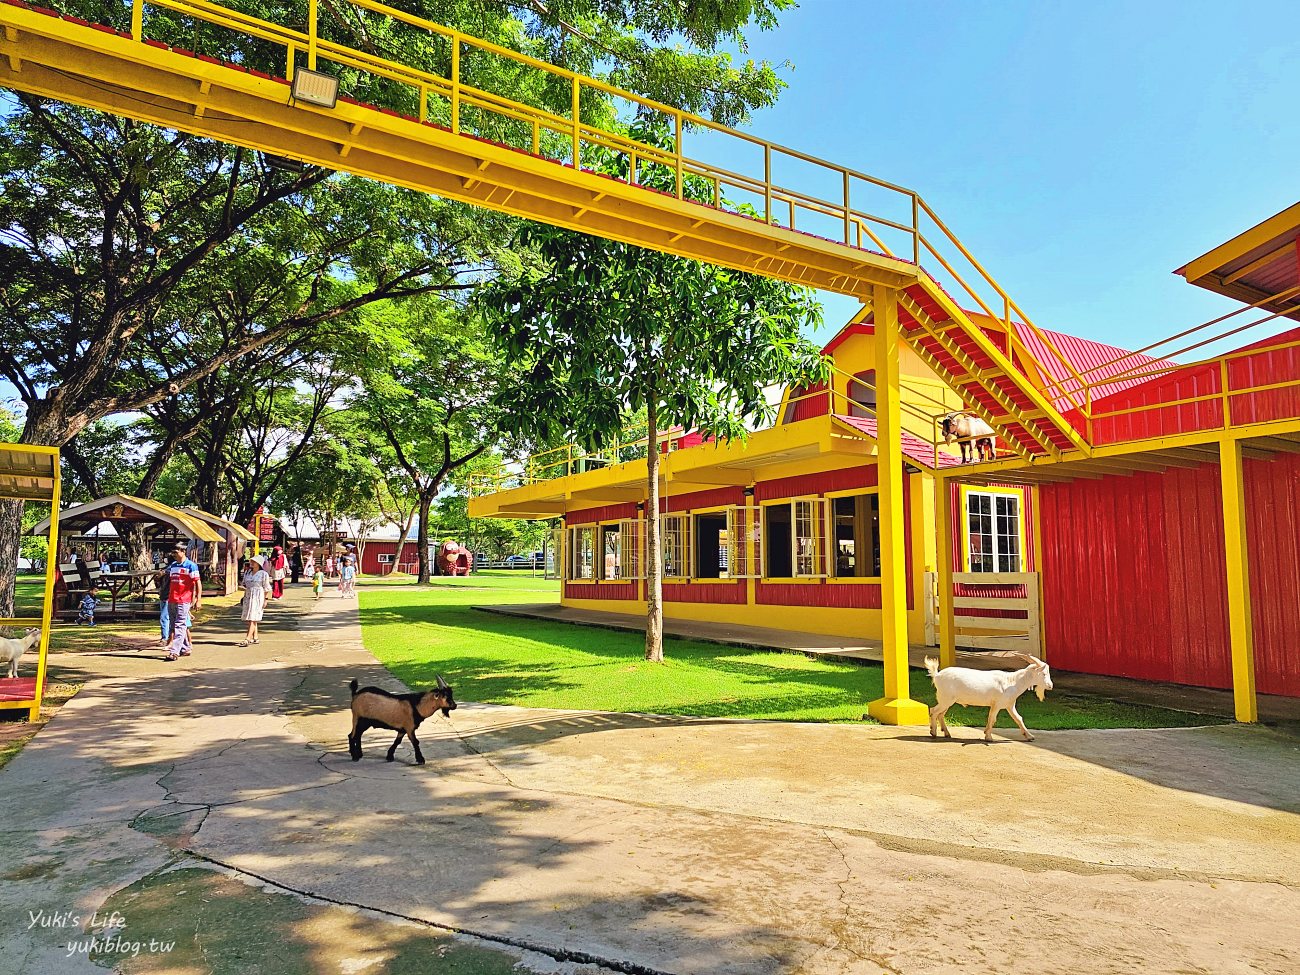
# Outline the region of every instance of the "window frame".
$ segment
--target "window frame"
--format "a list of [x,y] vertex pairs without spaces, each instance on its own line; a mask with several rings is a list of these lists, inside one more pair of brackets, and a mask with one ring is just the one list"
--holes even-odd
[[733,505],[717,505],[679,512],[688,519],[688,559],[689,575],[687,579],[690,583],[713,584],[728,584],[736,582],[736,577],[731,576],[721,577],[702,577],[698,575],[698,552],[697,547],[698,537],[697,518],[702,515],[721,515],[725,518],[728,511]]
[[[874,495],[877,499],[877,511],[879,511],[879,486],[872,486],[867,488],[857,488],[827,492],[824,496],[827,502],[827,516],[828,522],[827,535],[828,547],[834,538],[835,519],[834,508],[834,501],[841,498]],[[834,572],[834,564],[833,559],[828,565],[828,580],[838,584],[881,584],[882,576],[840,576]],[[883,549],[882,551],[882,569],[883,567]]]
[[[962,564],[964,572],[991,575],[1003,573],[1024,573],[1027,560],[1027,533],[1025,503],[1026,492],[1024,487],[990,487],[984,488],[960,485],[959,500],[961,510],[962,542]],[[993,520],[991,536],[993,540],[993,555],[994,568],[992,572],[972,568],[969,499],[972,495],[991,497],[990,516]],[[1013,570],[998,569],[998,559],[1002,555],[996,521],[997,517],[996,502],[998,497],[1015,498],[1017,502],[1017,537],[1018,541],[1017,568]]]
[[[687,582],[691,581],[691,555],[692,551],[690,531],[692,524],[689,510],[659,513],[660,567],[660,576],[662,581]],[[679,519],[684,526],[680,534],[683,558],[678,567],[685,571],[669,575],[664,566],[668,550],[666,542],[668,536],[667,523]]]
[[[823,495],[801,495],[792,497],[768,500],[760,502],[763,553],[760,579],[764,581],[798,584],[816,584],[832,578],[826,570],[828,562],[827,543],[829,539],[828,511],[831,509]],[[767,573],[772,548],[767,539],[767,509],[781,505],[788,506],[790,513],[790,551],[792,576],[773,576]],[[814,552],[814,563],[820,561],[823,571],[806,574],[798,572],[799,558],[798,547],[800,536],[798,532],[798,514],[797,507],[798,503],[810,503],[821,506],[820,517],[814,512],[813,521],[814,526],[821,522],[821,549]]]

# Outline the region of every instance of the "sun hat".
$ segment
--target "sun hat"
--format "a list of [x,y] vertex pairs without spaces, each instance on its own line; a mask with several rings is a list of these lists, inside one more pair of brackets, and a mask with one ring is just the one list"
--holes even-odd
[[266,557],[260,554],[255,554],[250,557],[249,562],[256,562],[260,566],[264,564],[266,560]]

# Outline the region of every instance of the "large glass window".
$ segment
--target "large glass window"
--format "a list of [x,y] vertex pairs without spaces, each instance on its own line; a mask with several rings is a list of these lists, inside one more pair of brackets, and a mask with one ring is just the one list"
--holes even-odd
[[870,494],[834,498],[832,502],[834,575],[838,577],[877,578],[881,575],[878,494]]
[[1021,572],[1021,500],[1020,495],[969,491],[966,496],[968,561],[971,572]]
[[729,578],[728,565],[729,560],[728,545],[728,514],[724,511],[696,515],[694,519],[694,569],[691,575],[696,578]]

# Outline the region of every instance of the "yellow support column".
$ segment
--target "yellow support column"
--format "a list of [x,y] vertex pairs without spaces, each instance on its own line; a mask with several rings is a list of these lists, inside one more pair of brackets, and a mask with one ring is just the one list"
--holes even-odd
[[903,464],[901,435],[899,358],[900,344],[896,292],[881,285],[873,288],[877,402],[877,454],[881,564],[882,627],[885,696],[868,704],[868,714],[884,725],[928,724],[928,707],[910,698],[908,659],[905,546],[904,541]]
[[938,553],[937,586],[939,609],[940,664],[943,668],[955,665],[955,620],[953,588],[953,521],[951,515],[951,483],[939,475],[936,479],[936,528],[938,539]]
[[1221,480],[1224,523],[1228,611],[1235,711],[1237,721],[1254,723],[1258,720],[1258,712],[1254,671],[1254,643],[1242,453],[1240,441],[1225,436],[1220,442]]

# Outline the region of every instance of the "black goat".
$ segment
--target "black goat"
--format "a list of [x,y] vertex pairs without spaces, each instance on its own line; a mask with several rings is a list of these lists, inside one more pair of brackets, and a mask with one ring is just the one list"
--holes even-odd
[[377,687],[369,686],[359,690],[355,678],[350,683],[351,694],[352,730],[348,738],[350,756],[354,762],[362,758],[361,739],[363,732],[376,727],[397,731],[397,737],[387,752],[386,761],[394,761],[394,752],[404,736],[409,737],[414,748],[417,764],[426,764],[414,731],[426,719],[441,709],[446,718],[457,707],[451,687],[439,675],[437,690],[417,691],[404,694],[395,694]]

